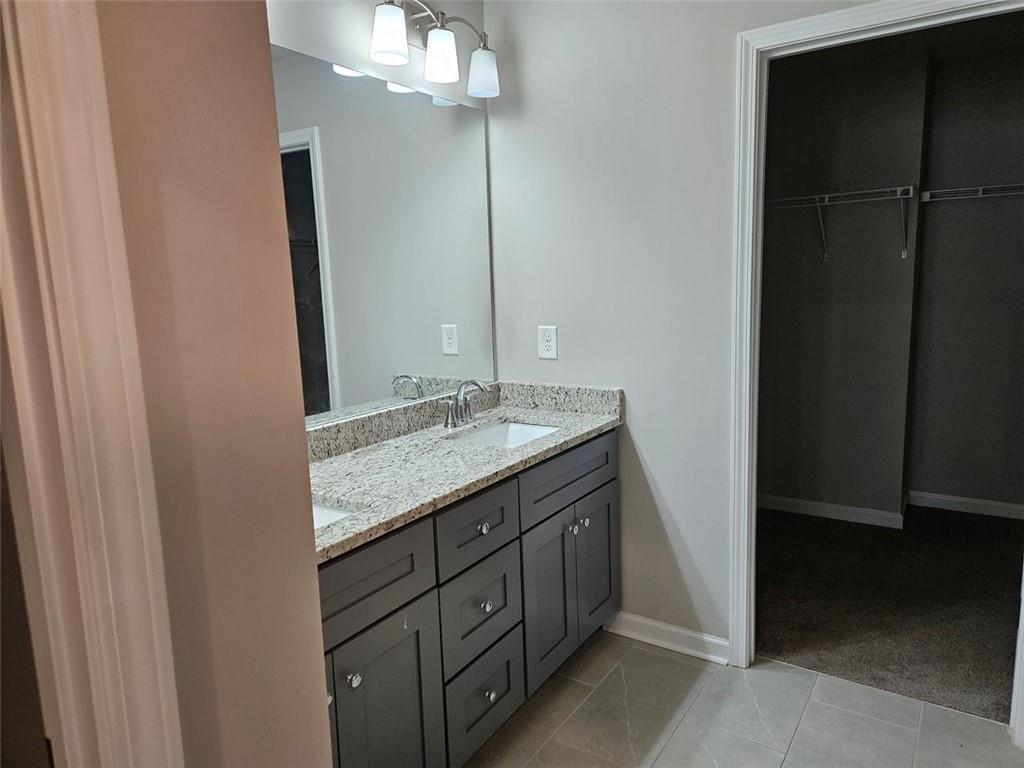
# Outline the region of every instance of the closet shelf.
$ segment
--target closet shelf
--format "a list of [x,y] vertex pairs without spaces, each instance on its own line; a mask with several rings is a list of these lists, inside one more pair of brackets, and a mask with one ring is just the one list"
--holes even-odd
[[863,190],[847,192],[826,193],[814,195],[765,199],[765,208],[774,209],[808,207],[817,207],[830,205],[877,201],[893,199],[905,199],[913,197],[913,185],[881,189]]
[[907,200],[913,197],[914,186],[901,186],[889,188],[831,193],[806,196],[765,199],[765,209],[783,209],[812,207],[816,209],[823,252],[823,259],[826,264],[829,260],[828,241],[822,207],[832,205],[892,200],[899,201],[902,229],[902,240],[901,259],[907,259],[908,253],[907,213],[906,207]]
[[1024,195],[1024,184],[1011,184],[1007,185],[995,185],[935,190],[921,191],[921,202],[932,202],[952,200]]

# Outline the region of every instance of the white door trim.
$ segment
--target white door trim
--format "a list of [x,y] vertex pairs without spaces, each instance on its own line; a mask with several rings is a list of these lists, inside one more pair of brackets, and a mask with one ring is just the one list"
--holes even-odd
[[96,8],[94,3],[4,3],[1,7],[6,65],[3,154],[6,161],[0,217],[0,302],[3,320],[3,443],[11,471],[12,507],[46,730],[57,766],[184,765],[156,492]]
[[337,350],[333,284],[331,274],[331,263],[326,215],[322,160],[317,126],[280,133],[280,149],[282,153],[309,149],[310,157],[320,268],[320,277],[322,296],[330,398],[330,409],[340,408],[342,401],[340,369]]
[[[754,574],[756,502],[756,443],[763,178],[768,63],[772,58],[1024,8],[1022,0],[922,0],[918,2],[878,2],[756,29],[738,34],[735,146],[732,363],[731,390],[731,467],[730,663],[746,668],[754,655]],[[1024,744],[1024,696],[1019,645],[1013,712],[1015,741]]]

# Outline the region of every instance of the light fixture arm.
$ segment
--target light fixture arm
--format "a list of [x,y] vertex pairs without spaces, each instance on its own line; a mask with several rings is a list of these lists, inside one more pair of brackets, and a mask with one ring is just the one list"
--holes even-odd
[[443,26],[443,13],[439,18],[439,13],[422,0],[405,0],[404,5],[410,5],[414,4],[423,9],[422,12],[415,13],[410,15],[410,19],[414,21],[424,18],[429,17],[435,26]]
[[423,0],[404,0],[404,4],[419,6],[423,10],[410,15],[410,19],[415,22],[421,19],[429,18],[435,27],[446,28],[449,23],[460,23],[470,28],[478,38],[481,47],[487,48],[487,34],[479,29],[466,18],[459,16],[448,16],[442,11],[436,10]]
[[463,17],[455,16],[450,16],[445,20],[449,23],[460,23],[470,28],[475,33],[479,40],[481,47],[487,47],[487,33],[478,29],[468,20]]

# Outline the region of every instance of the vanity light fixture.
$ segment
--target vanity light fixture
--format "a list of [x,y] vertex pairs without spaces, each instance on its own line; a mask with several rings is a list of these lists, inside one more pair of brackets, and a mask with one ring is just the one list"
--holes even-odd
[[480,43],[471,55],[468,88],[468,96],[487,99],[500,95],[496,55],[488,46],[487,35],[464,17],[448,16],[443,12],[436,10],[423,0],[407,0],[400,8],[391,0],[387,0],[375,7],[370,56],[373,61],[387,65],[402,65],[408,63],[408,46],[405,22],[406,5],[423,9],[409,15],[409,20],[419,29],[427,28],[424,80],[436,83],[453,83],[459,81],[458,55],[454,33],[448,28],[449,24],[460,23],[471,28]]
[[480,98],[492,98],[500,95],[500,87],[495,53],[487,45],[487,33],[480,33],[480,46],[471,55],[467,92],[469,96]]
[[376,6],[371,38],[370,57],[375,63],[392,66],[407,65],[409,58],[405,11],[392,0],[386,0]]
[[386,87],[389,92],[397,94],[407,94],[412,93],[416,90],[387,80]]
[[427,81],[442,84],[459,82],[459,67],[455,36],[454,32],[446,27],[446,18],[444,12],[437,12],[437,25],[430,29],[427,34],[427,43],[424,70],[424,77]]
[[334,63],[332,66],[334,73],[344,77],[355,78],[366,76],[365,74],[356,70],[345,67]]

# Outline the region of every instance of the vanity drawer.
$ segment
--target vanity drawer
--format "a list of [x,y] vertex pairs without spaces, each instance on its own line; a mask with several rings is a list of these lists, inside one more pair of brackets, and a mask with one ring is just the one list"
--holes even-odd
[[462,766],[525,700],[522,629],[520,624],[446,686],[446,705],[449,761],[452,768]]
[[450,678],[522,619],[522,601],[520,556],[518,542],[513,542],[440,588],[440,606],[443,662],[446,680]]
[[496,486],[457,503],[436,516],[437,551],[439,578],[443,582],[514,539],[519,534],[519,508],[518,485],[515,477]]
[[425,519],[323,566],[318,571],[323,633],[325,649],[330,649],[434,586],[436,582],[435,569],[433,521]]
[[613,431],[566,452],[520,474],[519,479],[519,490],[521,529],[525,531],[556,512],[563,509],[617,476],[618,464],[618,433]]

